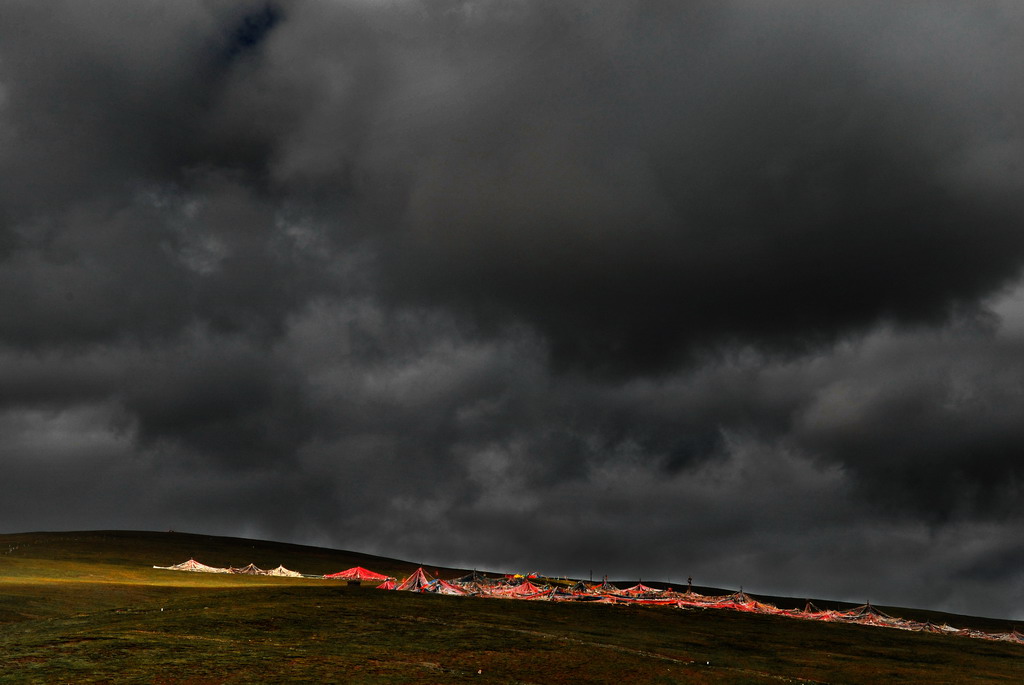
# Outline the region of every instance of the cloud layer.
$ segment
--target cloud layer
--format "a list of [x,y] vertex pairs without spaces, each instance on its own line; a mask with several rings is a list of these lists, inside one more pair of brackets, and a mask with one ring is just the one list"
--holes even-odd
[[1012,616],[1024,611],[1019,539],[1024,407],[1024,263],[1020,9],[1000,2],[899,7],[874,2],[824,10],[813,3],[548,3],[528,1],[195,2],[8,3],[0,11],[0,441],[10,493],[0,504],[4,528],[176,528],[314,542],[448,564],[731,584],[755,591],[840,597]]

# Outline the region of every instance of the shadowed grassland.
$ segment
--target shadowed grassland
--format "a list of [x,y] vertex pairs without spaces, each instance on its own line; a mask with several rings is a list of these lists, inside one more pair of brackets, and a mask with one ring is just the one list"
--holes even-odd
[[[318,580],[194,574],[151,569],[193,556],[209,564],[285,565],[306,572],[336,571],[346,566],[336,554],[348,554],[352,562],[394,573],[412,565],[343,553],[295,546],[175,534],[91,533],[0,537],[0,682],[91,682],[238,683],[295,680],[334,682],[408,683],[481,682],[516,683],[590,682],[709,683],[829,682],[834,683],[920,682],[1024,682],[1024,648],[1016,645],[852,625],[827,624],[736,612],[464,598],[381,591]],[[181,546],[201,542],[210,548],[193,552]],[[164,538],[174,544],[170,552],[161,549]]]

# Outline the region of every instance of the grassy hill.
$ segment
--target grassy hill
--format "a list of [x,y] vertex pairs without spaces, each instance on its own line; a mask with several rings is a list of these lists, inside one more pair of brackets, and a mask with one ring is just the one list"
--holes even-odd
[[[485,682],[508,683],[608,682],[711,683],[825,682],[834,683],[920,682],[1024,682],[1024,646],[853,625],[822,623],[726,611],[514,601],[387,592],[323,580],[184,573],[154,569],[193,557],[212,566],[284,566],[306,573],[327,573],[358,565],[401,577],[417,564],[343,551],[243,539],[169,533],[103,532],[0,535],[0,682],[88,682],[241,683],[295,680],[329,682],[410,683]],[[890,608],[888,613],[990,630],[1009,630],[1009,622]],[[461,571],[441,568],[441,576],[455,576]]]

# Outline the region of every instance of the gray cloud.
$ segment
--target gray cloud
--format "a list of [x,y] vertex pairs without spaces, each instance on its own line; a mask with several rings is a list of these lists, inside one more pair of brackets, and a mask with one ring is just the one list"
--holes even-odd
[[6,4],[0,14],[0,443],[9,491],[0,511],[9,529],[108,527],[188,529],[322,543],[444,564],[700,581],[789,594],[819,595],[1018,616],[1024,606],[1017,569],[1022,395],[1021,219],[1020,12],[1010,3],[822,8],[810,3],[669,3],[413,2],[199,2]]
[[[648,24],[623,32],[615,50],[575,27],[554,46],[531,53],[544,79],[525,78],[478,97],[495,99],[502,114],[482,120],[492,128],[462,146],[437,135],[438,147],[412,181],[409,251],[399,255],[402,278],[391,281],[421,296],[460,304],[478,318],[522,317],[543,330],[559,363],[630,372],[656,370],[712,346],[754,342],[772,349],[799,349],[881,321],[939,322],[959,303],[971,302],[1016,276],[1021,263],[1019,173],[1008,166],[998,182],[974,166],[993,146],[1019,150],[1019,131],[987,126],[1017,107],[1015,81],[1000,53],[973,57],[990,76],[983,87],[954,72],[941,91],[910,86],[916,64],[895,53],[882,60],[869,45],[834,40],[830,18],[804,16],[804,25],[765,25],[755,16],[730,17],[718,31],[689,36],[685,17],[680,30],[686,37],[655,52],[647,43]],[[920,45],[941,66],[947,45],[935,36]]]

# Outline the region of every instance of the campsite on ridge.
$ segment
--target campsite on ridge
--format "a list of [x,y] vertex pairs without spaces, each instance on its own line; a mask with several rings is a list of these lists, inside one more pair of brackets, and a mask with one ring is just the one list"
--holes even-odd
[[[507,587],[556,585],[568,591],[582,581],[444,568],[353,552],[255,540],[175,533],[91,532],[0,534],[0,649],[7,661],[0,679],[43,681],[150,681],[155,673],[168,682],[198,681],[213,683],[295,680],[367,682],[595,682],[766,683],[783,681],[863,683],[890,682],[1004,682],[1024,679],[1024,645],[839,622],[818,622],[752,611],[587,602],[518,600],[379,590],[371,583],[328,578],[344,568],[354,580],[367,570],[436,588],[435,572],[451,587],[508,580]],[[898,607],[876,607],[874,615],[1011,634],[1012,622]],[[657,595],[663,583],[634,580],[592,584],[627,595]],[[803,608],[806,600],[761,597],[732,591],[732,602]],[[174,558],[210,561],[192,571],[167,571]],[[814,598],[813,604],[825,611],[846,612],[855,607]],[[298,575],[249,575],[250,571],[283,567],[303,572]],[[694,586],[694,593],[705,596],[731,591]]]
[[190,559],[179,564],[153,567],[157,569],[187,572],[316,578],[347,581],[351,586],[372,580],[376,589],[456,596],[562,602],[593,602],[617,605],[630,605],[729,610],[787,617],[806,620],[855,624],[1012,643],[1024,646],[1024,634],[1015,629],[991,632],[923,621],[908,620],[889,615],[868,603],[848,609],[820,609],[808,599],[803,608],[782,608],[766,601],[759,601],[741,590],[718,596],[709,596],[693,591],[689,584],[686,591],[647,586],[640,582],[628,587],[605,580],[598,583],[547,578],[536,575],[509,574],[493,577],[475,571],[455,579],[431,578],[421,566],[400,581],[358,566],[335,573],[320,575],[301,574],[281,567],[265,571],[251,563],[243,567],[215,568]]

